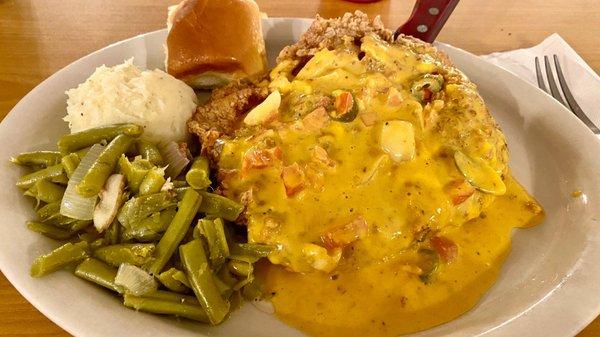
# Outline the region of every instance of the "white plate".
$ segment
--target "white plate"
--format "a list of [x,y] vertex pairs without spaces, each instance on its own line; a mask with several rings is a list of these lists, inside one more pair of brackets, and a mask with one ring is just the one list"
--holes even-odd
[[[510,73],[492,65],[467,52],[442,44],[440,48],[478,85],[482,95],[506,134],[511,152],[511,166],[516,177],[545,206],[548,220],[536,228],[515,231],[513,248],[498,282],[473,310],[451,322],[418,334],[418,336],[450,335],[457,336],[564,336],[576,334],[600,312],[600,254],[598,213],[600,209],[600,160],[600,144],[590,131],[568,111],[549,96]],[[61,121],[66,105],[64,91],[82,82],[101,64],[113,65],[135,56],[135,64],[149,68],[162,67],[165,31],[161,30],[120,42],[88,55],[56,73],[39,85],[20,101],[0,125],[0,181],[4,187],[0,193],[0,268],[13,285],[37,308],[61,327],[77,336],[151,336],[159,335],[198,336],[301,336],[300,332],[284,325],[273,316],[260,312],[251,305],[246,305],[221,326],[211,328],[197,323],[153,316],[123,308],[117,297],[62,270],[43,279],[29,278],[29,265],[36,256],[53,248],[56,244],[26,229],[25,222],[35,216],[30,203],[13,184],[22,172],[8,161],[9,156],[24,151],[40,149],[52,149],[59,136],[67,131],[66,124]],[[311,21],[303,19],[269,19],[264,22],[264,30],[271,62],[281,47],[298,38]],[[579,198],[572,198],[569,193],[580,188],[585,194]]]

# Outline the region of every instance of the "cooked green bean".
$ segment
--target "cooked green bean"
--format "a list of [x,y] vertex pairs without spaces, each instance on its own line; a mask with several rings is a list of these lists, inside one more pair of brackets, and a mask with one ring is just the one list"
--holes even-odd
[[202,197],[202,203],[200,207],[200,212],[217,217],[222,218],[229,221],[235,221],[243,210],[244,206],[234,201],[219,195],[203,191],[198,191]]
[[121,227],[118,221],[115,219],[106,231],[105,234],[104,238],[108,245],[114,245],[120,242],[120,233]]
[[213,273],[213,279],[217,288],[219,292],[223,298],[228,299],[231,295],[233,291],[233,288],[220,279],[215,275]]
[[28,166],[38,166],[45,167],[52,166],[58,164],[61,160],[61,156],[60,152],[52,151],[35,151],[33,152],[25,152],[18,155],[9,159],[14,163],[19,165]]
[[66,174],[69,179],[70,179],[73,173],[79,164],[80,162],[80,158],[76,153],[72,153],[62,157],[61,162],[61,163]]
[[130,191],[136,194],[138,193],[139,187],[143,179],[147,173],[154,166],[147,160],[136,157],[132,163],[124,154],[119,158],[118,165],[119,169],[119,173],[123,174],[126,178],[128,186]]
[[49,203],[38,209],[37,213],[41,221],[45,223],[61,227],[70,226],[78,220],[64,216],[60,214],[60,202],[52,202],[54,203]]
[[84,158],[82,157],[85,157],[91,148],[93,146],[89,146],[81,149],[74,152],[72,152],[78,156],[80,160]]
[[73,236],[75,232],[71,230],[66,230],[46,223],[30,221],[26,224],[29,230],[39,233],[56,240],[64,240],[69,238]]
[[70,224],[70,227],[71,231],[76,232],[86,228],[92,224],[94,222],[91,220],[77,220]]
[[[175,292],[186,292],[189,287],[189,283],[187,285],[173,276],[178,273],[184,274],[181,271],[175,268],[171,268],[168,270],[163,272],[158,275],[158,280],[168,289]],[[188,282],[187,280],[186,278],[186,282]]]
[[158,241],[162,233],[167,230],[168,227],[176,213],[175,208],[170,208],[157,213],[155,213],[148,217],[136,223],[131,223],[129,228],[123,228],[122,237],[126,241],[134,239],[141,242],[145,242]]
[[143,131],[143,127],[133,124],[115,124],[115,125],[100,127],[87,130],[63,136],[58,142],[57,145],[62,154],[66,154],[91,146],[104,140],[105,141],[109,142],[120,135],[126,135],[134,137],[141,135]]
[[230,260],[227,265],[227,266],[232,273],[237,275],[239,276],[246,277],[252,273],[253,272],[253,268],[251,263],[243,261],[234,260]]
[[173,315],[207,323],[209,322],[208,317],[200,305],[186,301],[178,302],[168,299],[164,299],[152,297],[138,297],[126,294],[124,297],[124,305],[139,311],[142,311],[151,313]]
[[63,168],[61,164],[53,165],[41,170],[25,175],[21,177],[17,180],[16,186],[26,189],[31,187],[35,182],[42,180],[47,179],[51,180],[60,176],[63,174]]
[[163,185],[165,184],[166,180],[164,177],[164,169],[162,168],[154,167],[146,174],[139,187],[139,195],[146,195],[160,192]]
[[118,221],[126,228],[131,228],[133,224],[137,223],[148,217],[154,213],[158,212],[175,205],[175,201],[170,192],[165,191],[159,193],[151,194],[132,198],[123,205],[117,216]]
[[59,185],[67,186],[69,179],[64,171],[63,173],[57,176],[53,177],[52,176],[49,180],[54,183],[61,184]]
[[185,193],[180,203],[179,203],[177,212],[168,228],[156,247],[155,260],[149,264],[147,270],[154,275],[158,275],[173,254],[188,231],[193,220],[198,211],[202,198],[196,191],[189,189]]
[[180,257],[193,290],[200,303],[204,309],[212,325],[217,324],[221,322],[229,312],[230,307],[230,303],[223,298],[216,284],[211,270],[209,266],[206,254],[200,240],[193,240],[179,248]]
[[198,221],[198,226],[200,233],[206,237],[210,254],[210,258],[213,268],[218,269],[225,261],[225,260],[230,254],[225,233],[223,221],[218,218],[214,220],[202,219]]
[[46,180],[37,180],[24,194],[24,195],[33,197],[41,201],[48,203],[52,203],[61,201],[65,191],[65,187],[58,185]]
[[77,193],[84,197],[92,197],[97,195],[104,185],[108,177],[110,176],[122,154],[130,147],[134,140],[132,137],[122,134],[114,138],[104,149],[96,161],[88,170],[77,186]]
[[175,188],[189,187],[189,186],[186,181],[182,180],[172,180],[172,183]]
[[123,263],[125,263],[137,266],[141,266],[151,261],[155,246],[154,244],[118,244],[101,247],[97,249],[93,252],[93,256],[106,263],[115,267],[119,267]]
[[157,146],[156,146],[150,142],[143,140],[138,140],[136,144],[138,152],[143,158],[149,161],[153,164],[159,166],[163,164],[163,158]]
[[73,244],[69,242],[50,252],[35,259],[31,267],[30,273],[32,277],[40,277],[46,275],[72,263],[82,260],[89,255],[87,251],[88,247],[87,242],[81,242]]
[[267,257],[269,253],[276,249],[276,247],[268,245],[257,244],[251,243],[230,243],[229,246],[230,250],[230,254],[229,258],[231,259],[253,263],[260,259],[260,258]]
[[171,291],[157,290],[157,291],[144,295],[145,298],[151,298],[165,300],[178,303],[187,303],[199,305],[200,304],[195,296],[186,295],[172,292]]
[[107,243],[105,239],[103,238],[97,238],[90,243],[90,247],[92,251],[94,251],[103,247],[107,245]]
[[209,176],[209,163],[207,158],[199,156],[195,158],[192,164],[185,177],[187,182],[192,188],[197,189],[204,189],[210,186],[211,182]]
[[118,293],[123,293],[123,289],[119,286],[115,284],[115,278],[118,270],[94,258],[88,258],[78,265],[75,271],[75,275],[109,289]]

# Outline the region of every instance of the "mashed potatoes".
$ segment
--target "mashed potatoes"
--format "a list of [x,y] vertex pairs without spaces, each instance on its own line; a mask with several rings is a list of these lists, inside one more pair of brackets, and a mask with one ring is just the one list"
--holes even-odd
[[83,83],[76,88],[67,91],[67,116],[63,119],[68,122],[72,133],[91,128],[113,124],[129,122],[141,125],[145,128],[144,137],[153,142],[176,141],[186,140],[187,136],[186,123],[194,111],[197,103],[197,98],[193,90],[183,82],[160,70],[141,70],[132,63],[132,58],[122,64],[112,67],[101,66]]

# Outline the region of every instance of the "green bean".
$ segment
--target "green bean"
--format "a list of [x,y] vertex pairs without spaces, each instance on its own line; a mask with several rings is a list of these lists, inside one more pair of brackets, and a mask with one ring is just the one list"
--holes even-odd
[[195,303],[189,303],[188,301],[180,302],[176,302],[168,299],[164,299],[149,297],[138,297],[126,294],[124,297],[124,305],[139,311],[149,312],[149,313],[173,315],[207,323],[209,322],[208,318],[201,306]]
[[88,170],[77,186],[77,193],[84,197],[92,197],[97,195],[114,169],[121,155],[130,147],[134,140],[132,137],[125,135],[118,135],[106,146],[96,161]]
[[154,167],[146,174],[139,187],[139,195],[144,195],[156,193],[160,192],[162,187],[166,183],[166,179],[164,177],[164,169],[162,168]]
[[156,247],[155,260],[149,264],[147,270],[154,275],[158,275],[179,245],[190,227],[191,223],[198,211],[202,198],[196,191],[189,189],[185,193],[181,202],[179,203],[177,212],[168,228]]
[[175,188],[189,187],[189,186],[186,181],[182,180],[173,180],[172,183]]
[[123,263],[125,263],[137,266],[141,266],[151,261],[155,246],[154,244],[118,244],[101,247],[92,252],[94,257],[106,263],[115,267],[119,267]]
[[212,266],[217,270],[225,261],[225,260],[230,254],[225,233],[223,221],[218,218],[214,220],[202,219],[198,221],[199,232],[205,236],[208,245]]
[[253,263],[260,259],[260,258],[267,257],[276,247],[268,245],[264,245],[251,243],[230,243],[229,246],[230,250],[230,254],[229,258],[231,259]]
[[114,245],[120,242],[120,231],[121,230],[119,222],[115,219],[106,231],[105,234],[104,238],[108,245]]
[[200,304],[195,296],[186,295],[172,292],[171,291],[157,290],[157,291],[144,295],[145,298],[159,299],[179,303],[187,303],[199,305]]
[[187,182],[192,188],[197,189],[204,189],[210,186],[211,182],[209,176],[209,163],[207,158],[199,156],[195,158],[192,164],[185,177]]
[[52,176],[49,180],[54,183],[61,184],[59,185],[67,186],[69,179],[64,171],[63,173],[57,176],[53,177]]
[[54,203],[49,203],[42,207],[37,210],[37,213],[40,218],[42,222],[53,225],[61,227],[69,226],[77,220],[64,216],[60,214],[60,202],[52,202]]
[[252,264],[244,261],[232,260],[230,260],[227,265],[227,268],[228,266],[230,272],[239,276],[246,277],[252,273],[253,269]]
[[37,166],[46,167],[55,165],[59,163],[61,159],[61,155],[60,152],[52,151],[35,151],[33,152],[25,152],[18,155],[9,159],[14,163],[19,165],[28,166]]
[[188,282],[188,286],[181,281],[174,278],[175,274],[179,273],[183,274],[184,273],[175,268],[171,268],[168,270],[163,272],[158,275],[158,280],[168,289],[175,292],[186,292],[189,287],[189,283],[186,277],[186,282]]
[[85,242],[81,242],[77,243],[67,243],[52,251],[35,259],[31,267],[30,273],[32,277],[40,277],[46,275],[72,263],[82,260],[88,256],[88,244]]
[[129,190],[134,193],[138,193],[139,187],[143,179],[147,173],[153,166],[150,162],[144,159],[138,158],[140,157],[135,158],[133,162],[130,162],[128,158],[124,155],[122,155],[118,162],[119,172],[125,176],[128,184]]
[[92,251],[94,251],[103,247],[107,245],[107,243],[105,239],[103,238],[97,238],[90,243],[90,247]]
[[29,230],[42,234],[50,238],[57,240],[64,240],[69,238],[73,236],[75,232],[71,230],[67,230],[51,225],[44,223],[31,221],[26,224]]
[[63,196],[65,191],[65,187],[55,184],[46,180],[39,180],[34,183],[24,194],[24,195],[33,197],[41,201],[48,203],[60,202]]
[[222,296],[222,297],[226,299],[230,297],[233,291],[233,288],[220,279],[215,275],[213,273],[213,279],[217,288]]
[[133,124],[116,124],[113,125],[95,128],[63,136],[58,142],[57,145],[62,154],[66,154],[85,148],[104,141],[110,142],[119,135],[126,135],[134,137],[140,136],[143,131],[143,127]]
[[142,157],[150,162],[155,165],[159,166],[163,164],[163,158],[159,150],[155,145],[150,142],[143,140],[138,140],[136,144],[137,145],[137,149],[139,153]]
[[152,194],[132,198],[123,205],[117,216],[118,221],[127,229],[132,227],[132,224],[139,222],[153,214],[175,205],[175,201],[170,193],[166,191],[158,193]]
[[80,149],[74,152],[72,152],[78,156],[80,160],[88,153],[92,146],[91,146]]
[[57,178],[63,174],[63,168],[61,164],[56,164],[35,172],[25,175],[21,177],[17,180],[16,186],[26,189],[32,186],[36,182],[40,180]]
[[193,290],[200,303],[204,309],[212,325],[217,324],[221,322],[229,312],[230,307],[230,303],[224,299],[218,289],[209,266],[205,251],[200,240],[194,240],[179,247],[180,257]]
[[92,224],[94,222],[91,220],[77,220],[70,224],[70,230],[74,232],[76,232],[86,228]]
[[[94,231],[89,231],[78,234],[78,237],[73,240],[71,240],[71,242],[76,243],[84,241],[85,242],[89,244],[92,250],[97,248],[102,245],[103,245],[104,242],[103,238],[100,238],[98,233]],[[100,239],[102,242],[102,244],[98,246],[93,246],[92,244],[98,240]]]
[[235,221],[243,210],[244,206],[234,201],[219,195],[203,191],[198,191],[202,197],[202,203],[200,207],[200,212],[217,217],[222,218],[229,221]]
[[119,286],[115,284],[115,278],[118,270],[94,258],[88,258],[78,265],[75,271],[75,275],[109,289],[118,293],[123,293],[123,289]]
[[70,154],[62,157],[61,162],[61,163],[66,174],[69,179],[70,179],[73,173],[79,164],[80,162],[80,158],[76,153],[72,153]]
[[218,272],[216,276],[218,277],[220,281],[227,285],[227,286],[232,287],[238,282],[238,279],[232,275],[228,268],[224,266]]
[[127,241],[134,239],[141,242],[159,241],[162,232],[166,231],[177,211],[173,208],[169,208],[159,213],[155,213],[148,217],[136,223],[132,223],[129,228],[124,228],[122,235],[123,239]]

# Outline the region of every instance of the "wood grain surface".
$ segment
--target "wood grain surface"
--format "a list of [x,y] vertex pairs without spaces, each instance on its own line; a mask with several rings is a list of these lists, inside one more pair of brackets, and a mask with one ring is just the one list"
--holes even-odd
[[[179,1],[156,0],[0,0],[0,118],[4,117],[21,98],[43,80],[58,70],[88,53],[125,38],[165,27],[166,6]],[[538,43],[552,33],[557,32],[598,72],[600,68],[600,49],[597,44],[600,33],[600,0],[462,0],[437,39],[477,54],[527,47]],[[339,16],[345,12],[359,9],[371,15],[381,15],[387,26],[395,28],[409,16],[413,4],[413,0],[385,0],[370,4],[359,4],[337,0],[258,0],[260,9],[272,17],[313,17],[318,13],[325,17]],[[61,336],[69,335],[41,314],[16,291],[0,273],[0,336]],[[600,318],[596,320],[577,336],[584,337],[600,336]]]

